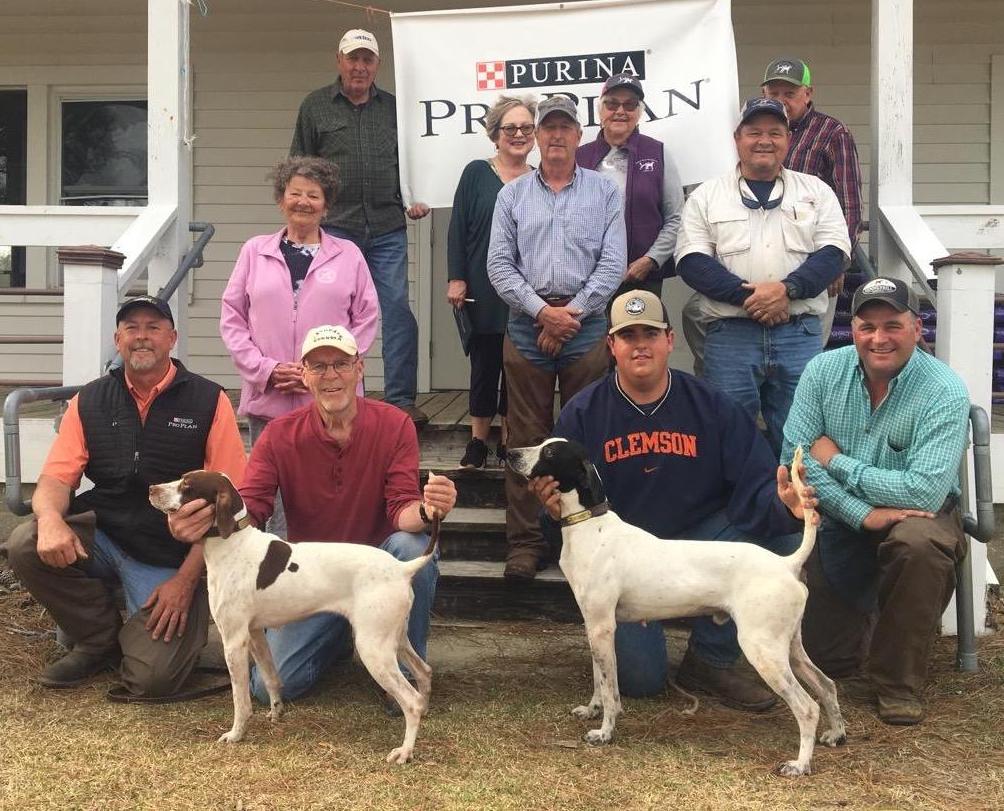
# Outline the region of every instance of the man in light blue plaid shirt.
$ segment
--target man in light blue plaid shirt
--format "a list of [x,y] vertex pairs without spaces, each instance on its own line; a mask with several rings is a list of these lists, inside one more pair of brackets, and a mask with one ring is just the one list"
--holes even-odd
[[903,281],[878,277],[859,288],[852,302],[854,346],[823,353],[809,362],[798,385],[784,431],[782,458],[789,460],[796,444],[811,449],[806,461],[808,480],[815,487],[822,515],[816,552],[807,567],[809,596],[803,627],[805,647],[811,658],[831,676],[852,675],[863,663],[876,690],[879,718],[890,724],[917,724],[924,716],[921,694],[926,678],[931,644],[954,587],[955,565],[967,549],[958,507],[958,469],[967,441],[969,395],[961,379],[947,366],[920,348],[921,325],[916,297]]
[[[522,447],[542,442],[553,431],[553,393],[557,377],[562,405],[586,385],[604,374],[608,365],[605,340],[607,303],[624,278],[627,264],[626,234],[621,195],[613,181],[597,172],[577,166],[574,157],[583,133],[574,102],[563,94],[540,101],[537,110],[537,144],[542,158],[538,169],[507,183],[498,194],[492,225],[487,265],[489,280],[511,310],[502,352],[507,384],[509,446]],[[539,525],[539,504],[518,476],[506,470],[508,556],[504,575],[510,579],[533,579],[545,548]]]

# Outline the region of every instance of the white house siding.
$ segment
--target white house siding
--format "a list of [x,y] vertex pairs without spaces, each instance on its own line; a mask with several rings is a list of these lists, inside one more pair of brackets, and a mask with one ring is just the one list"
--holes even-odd
[[[286,154],[297,107],[305,93],[334,79],[334,47],[346,27],[372,29],[382,44],[384,67],[377,83],[393,91],[389,20],[384,16],[310,0],[210,0],[208,18],[193,12],[191,22],[194,87],[194,219],[212,222],[218,231],[206,254],[206,265],[195,271],[189,348],[191,367],[231,387],[239,382],[218,335],[219,298],[241,243],[249,236],[279,228],[280,220],[263,177],[269,167]],[[920,203],[990,203],[991,54],[1004,52],[1004,4],[993,0],[915,0],[915,197]],[[4,0],[0,5],[0,86],[109,85],[108,65],[125,66],[115,72],[118,84],[145,84],[146,3],[141,0]],[[756,94],[763,66],[783,53],[806,58],[813,71],[819,108],[842,119],[855,131],[867,186],[869,153],[870,2],[823,0],[784,2],[733,1],[742,95]],[[59,302],[0,299],[0,334],[24,333],[57,334],[61,327]],[[0,377],[59,378],[59,346],[25,348],[0,345]],[[36,172],[29,179],[29,203],[51,202],[55,181]],[[367,366],[370,387],[382,388],[379,342]],[[450,5],[407,0],[388,4],[402,11]],[[417,267],[410,267],[412,303],[418,302]],[[36,143],[32,148],[40,162],[53,144]],[[675,299],[682,283],[668,285]]]

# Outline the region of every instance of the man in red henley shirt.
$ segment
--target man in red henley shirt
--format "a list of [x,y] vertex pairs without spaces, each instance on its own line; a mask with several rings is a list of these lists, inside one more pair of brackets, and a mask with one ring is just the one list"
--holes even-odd
[[[375,545],[402,561],[420,557],[428,543],[427,527],[434,509],[444,518],[456,504],[456,490],[451,479],[431,474],[423,491],[419,490],[419,447],[415,426],[404,410],[355,395],[364,370],[354,337],[344,327],[327,325],[314,328],[306,336],[301,353],[304,381],[315,403],[271,420],[251,452],[240,493],[255,524],[261,528],[272,513],[277,488],[285,505],[289,542],[329,540]],[[338,614],[322,613],[266,632],[283,686],[283,699],[294,699],[310,689],[332,664],[352,654],[352,637],[348,622]],[[435,560],[414,576],[414,600],[407,634],[417,653],[424,659],[438,570]],[[213,506],[198,500],[182,507],[169,521],[174,537],[190,542],[202,537],[213,521]],[[251,690],[260,701],[269,701],[263,682],[255,669]]]

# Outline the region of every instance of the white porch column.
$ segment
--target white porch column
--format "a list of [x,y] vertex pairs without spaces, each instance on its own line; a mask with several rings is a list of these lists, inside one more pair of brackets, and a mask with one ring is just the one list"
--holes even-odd
[[[996,269],[1004,260],[980,253],[959,253],[932,262],[937,275],[937,326],[936,355],[960,374],[968,389],[971,401],[991,413],[995,275]],[[986,544],[970,540],[970,555],[974,596],[973,605],[974,628],[977,634],[987,634],[986,621]],[[956,605],[954,597],[942,618],[942,628],[945,633],[956,633]],[[970,464],[968,486],[971,510],[975,511],[973,471]]]
[[[192,148],[185,140],[190,132],[191,110],[189,51],[189,5],[183,0],[148,0],[148,205],[176,207],[177,214],[173,223],[164,234],[148,267],[148,291],[153,295],[168,281],[191,242],[187,226],[191,220]],[[179,337],[176,356],[187,361],[187,320],[188,287],[183,283],[170,303],[175,316]]]
[[64,274],[63,316],[64,332],[62,385],[83,385],[103,374],[105,364],[114,354],[113,338],[118,301],[118,280],[117,273],[126,257],[121,253],[97,246],[60,247],[58,255]]
[[913,74],[912,70],[913,40],[913,0],[872,0],[871,65],[871,153],[869,203],[869,252],[873,264],[881,275],[896,276],[909,281],[911,272],[902,260],[891,236],[879,217],[879,208],[884,205],[913,205]]

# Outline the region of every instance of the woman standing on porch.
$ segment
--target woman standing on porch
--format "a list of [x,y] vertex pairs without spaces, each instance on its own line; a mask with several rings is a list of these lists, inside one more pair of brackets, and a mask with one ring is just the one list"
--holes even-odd
[[461,462],[462,467],[484,468],[488,455],[487,441],[492,420],[497,412],[502,418],[502,431],[496,454],[500,463],[504,461],[507,436],[506,382],[502,366],[502,348],[509,310],[496,293],[487,276],[487,256],[496,197],[503,185],[532,170],[526,160],[535,143],[533,137],[536,102],[530,97],[501,96],[485,116],[486,134],[495,145],[496,153],[493,158],[474,160],[464,168],[455,195],[448,238],[448,299],[456,310],[466,310],[473,328],[468,348],[471,363],[469,408],[472,420],[472,436]]
[[[304,385],[299,357],[303,339],[311,328],[326,324],[344,325],[356,338],[360,356],[366,354],[376,335],[379,312],[377,294],[367,265],[358,248],[350,241],[332,237],[319,227],[337,192],[338,174],[337,166],[322,158],[299,156],[282,160],[268,176],[274,183],[274,198],[287,223],[279,232],[250,238],[241,250],[222,299],[220,333],[243,380],[238,413],[247,416],[253,445],[271,419],[313,402]],[[278,493],[269,530],[285,538],[285,519]]]

